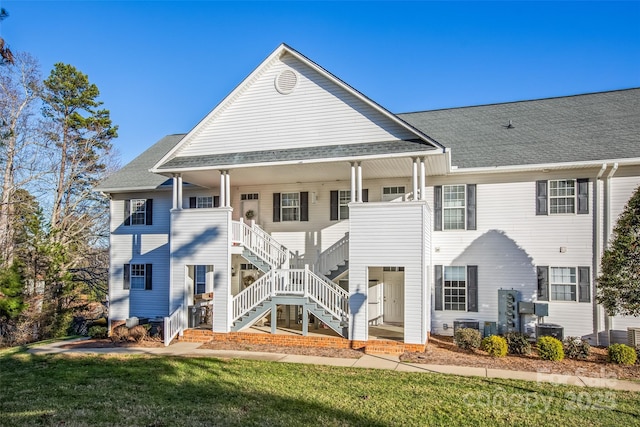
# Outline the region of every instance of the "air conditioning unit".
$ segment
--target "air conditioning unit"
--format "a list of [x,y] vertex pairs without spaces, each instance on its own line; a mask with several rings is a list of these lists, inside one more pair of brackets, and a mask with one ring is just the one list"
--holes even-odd
[[640,328],[636,327],[628,327],[627,329],[628,345],[632,347],[640,347]]
[[459,328],[470,328],[474,329],[479,330],[479,321],[474,319],[455,319],[454,322],[454,333]]

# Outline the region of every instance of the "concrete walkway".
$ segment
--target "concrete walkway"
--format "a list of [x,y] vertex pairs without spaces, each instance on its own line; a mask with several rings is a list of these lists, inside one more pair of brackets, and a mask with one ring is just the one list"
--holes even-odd
[[131,354],[164,355],[192,357],[210,357],[226,359],[241,359],[293,363],[348,367],[395,370],[401,372],[415,372],[448,374],[503,379],[513,379],[588,387],[601,388],[624,391],[640,392],[640,382],[630,381],[607,377],[603,378],[586,377],[577,375],[563,375],[545,372],[529,372],[473,367],[407,363],[401,362],[397,356],[383,355],[364,355],[359,359],[313,356],[247,351],[200,349],[201,343],[178,342],[166,347],[90,348],[62,348],[62,346],[81,339],[69,341],[63,341],[35,346],[27,350],[33,354]]

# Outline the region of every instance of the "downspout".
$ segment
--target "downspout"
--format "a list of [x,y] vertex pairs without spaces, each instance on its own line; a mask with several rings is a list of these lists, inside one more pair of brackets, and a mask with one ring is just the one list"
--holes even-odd
[[[605,208],[606,209],[604,225],[605,229],[605,239],[604,246],[608,248],[609,244],[611,225],[611,184],[610,180],[616,172],[619,166],[616,161],[608,174],[606,178]],[[610,330],[612,319],[612,317],[605,313],[605,330],[609,336]]]
[[600,181],[602,176],[607,168],[607,163],[603,163],[601,169],[599,170],[594,182],[594,197],[595,201],[594,212],[594,244],[593,275],[593,295],[592,299],[593,309],[593,330],[596,346],[600,345],[599,334],[599,327],[600,323],[599,314],[599,308],[595,297],[596,293],[597,279],[599,275],[599,270],[601,254],[601,245],[600,214],[601,210]]

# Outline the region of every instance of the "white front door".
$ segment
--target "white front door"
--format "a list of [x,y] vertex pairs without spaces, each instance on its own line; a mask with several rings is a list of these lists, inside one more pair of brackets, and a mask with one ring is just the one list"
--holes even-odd
[[383,277],[384,299],[384,323],[404,323],[404,272],[385,272]]
[[252,220],[259,224],[259,213],[258,206],[259,208],[258,200],[243,200],[242,203],[242,215],[244,219],[248,221],[246,213],[249,211],[253,211],[253,215]]

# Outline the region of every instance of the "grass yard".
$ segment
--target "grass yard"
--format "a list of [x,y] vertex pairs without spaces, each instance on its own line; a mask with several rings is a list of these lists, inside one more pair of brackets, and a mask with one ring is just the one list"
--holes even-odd
[[436,426],[508,425],[531,426],[598,425],[640,426],[640,393],[619,392],[510,380],[467,378],[453,376],[237,360],[197,358],[127,356],[35,356],[13,349],[0,352],[0,426],[283,426]]

